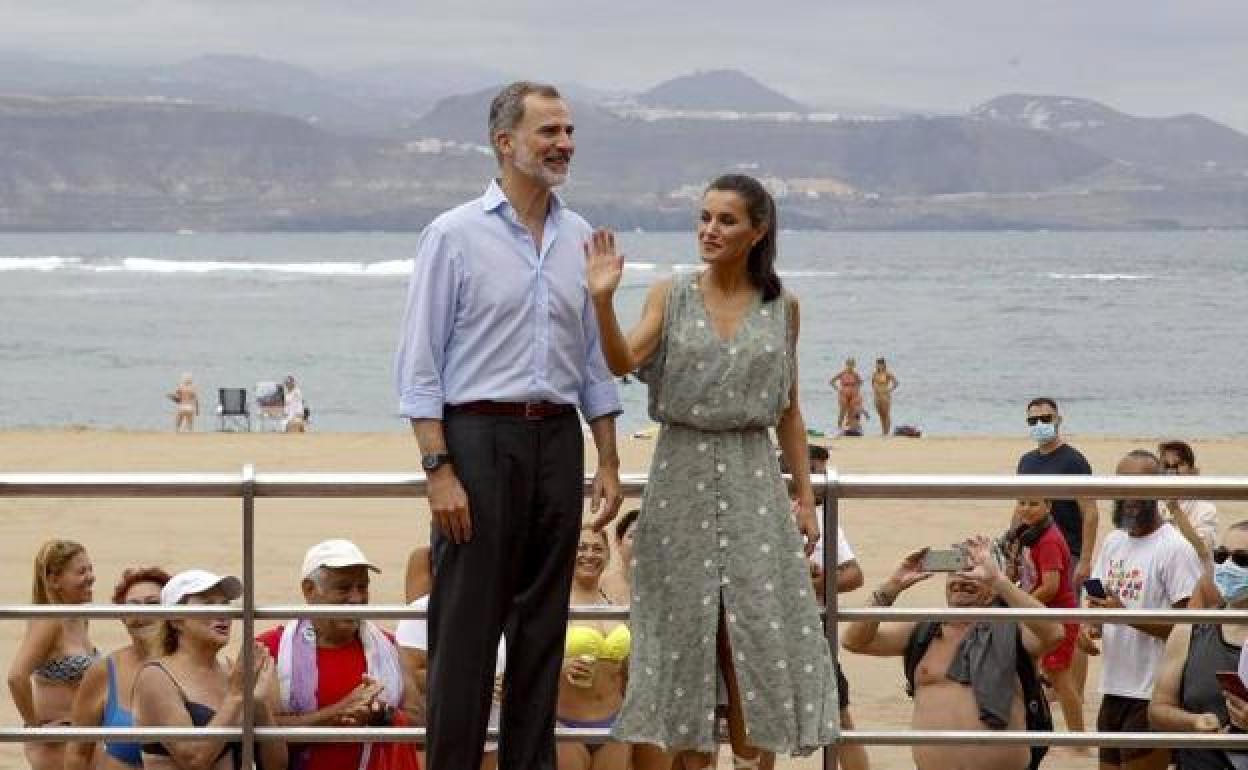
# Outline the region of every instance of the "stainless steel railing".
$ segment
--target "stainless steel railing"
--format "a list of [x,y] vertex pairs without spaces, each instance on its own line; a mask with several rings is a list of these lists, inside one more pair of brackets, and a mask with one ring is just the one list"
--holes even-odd
[[[238,474],[32,473],[0,474],[0,497],[239,498],[241,502],[244,594],[241,607],[220,608],[53,605],[0,605],[0,619],[44,617],[89,617],[225,615],[243,620],[243,639],[254,638],[254,620],[299,617],[406,618],[425,614],[404,605],[334,606],[255,606],[255,502],[257,498],[383,498],[424,496],[427,488],[422,474],[310,473],[258,473],[249,464]],[[836,532],[840,499],[1006,499],[1024,496],[1056,498],[1111,498],[1116,497],[1248,500],[1248,477],[1114,477],[938,475],[836,475],[813,477],[816,493],[826,492],[825,533]],[[210,737],[242,739],[244,767],[253,767],[255,740],[290,740],[296,742],[367,742],[424,739],[424,728],[267,728],[254,726],[254,702],[248,687],[241,728],[0,728],[0,742],[58,742],[76,739],[188,740]],[[824,753],[824,768],[835,768],[837,744],[894,745],[1028,744],[1062,746],[1244,748],[1244,736],[1179,733],[1035,733],[1020,731],[900,731],[846,730]],[[828,598],[826,632],[835,652],[838,622],[854,620],[975,620],[1009,617],[1104,622],[1248,622],[1248,612],[1207,610],[1102,610],[895,608],[840,609],[836,604],[835,570],[825,570],[825,594]],[[559,728],[557,739],[595,743],[609,737],[606,730]],[[572,617],[627,619],[627,609],[573,608]],[[636,498],[645,490],[646,475],[630,473],[622,478],[625,493]],[[834,537],[823,538],[824,564],[835,564]],[[244,665],[251,667],[251,646],[243,644]]]

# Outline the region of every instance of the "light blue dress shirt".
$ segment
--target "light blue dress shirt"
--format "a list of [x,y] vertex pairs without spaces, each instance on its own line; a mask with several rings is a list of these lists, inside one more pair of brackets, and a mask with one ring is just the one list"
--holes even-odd
[[444,406],[481,400],[516,402],[547,401],[578,406],[586,420],[621,412],[615,382],[602,355],[597,324],[587,288],[583,245],[593,232],[587,222],[552,196],[540,251],[496,182],[491,183],[483,196],[440,215],[422,233],[412,273],[394,370],[402,417],[442,419]]

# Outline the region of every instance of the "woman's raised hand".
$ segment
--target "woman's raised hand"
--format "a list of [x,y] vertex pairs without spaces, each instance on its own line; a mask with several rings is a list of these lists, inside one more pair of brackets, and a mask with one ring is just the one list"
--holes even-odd
[[623,255],[617,254],[614,233],[606,229],[596,229],[585,245],[587,286],[592,297],[607,298],[613,296],[621,281],[623,272]]

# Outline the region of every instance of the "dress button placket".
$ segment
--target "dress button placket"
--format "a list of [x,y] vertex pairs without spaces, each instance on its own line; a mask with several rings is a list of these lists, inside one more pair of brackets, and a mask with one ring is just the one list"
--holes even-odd
[[722,552],[727,541],[725,537],[725,528],[723,518],[728,511],[729,503],[723,495],[724,477],[727,470],[726,464],[722,461],[719,453],[720,443],[717,437],[714,443],[716,450],[714,454],[716,489],[716,503],[714,507],[715,521],[715,536],[719,550],[716,570],[721,594],[724,586],[731,584],[726,571],[726,555]]

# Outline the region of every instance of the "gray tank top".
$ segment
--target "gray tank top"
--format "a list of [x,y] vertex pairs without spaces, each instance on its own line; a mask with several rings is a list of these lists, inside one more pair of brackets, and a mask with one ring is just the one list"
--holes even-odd
[[[1242,648],[1225,642],[1218,625],[1203,624],[1193,626],[1188,654],[1183,671],[1180,692],[1182,709],[1191,713],[1216,713],[1223,725],[1229,724],[1229,717],[1221,690],[1215,676],[1216,671],[1236,671]],[[1175,753],[1178,770],[1232,770],[1232,765],[1221,750],[1178,749]]]

